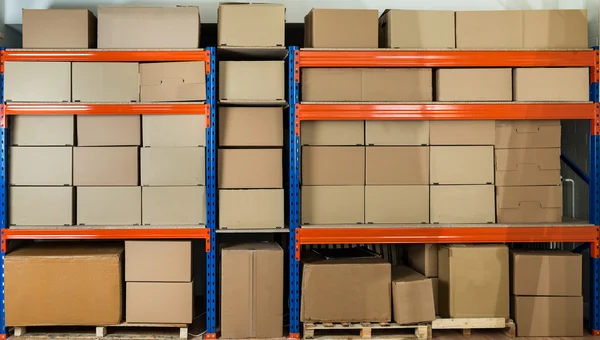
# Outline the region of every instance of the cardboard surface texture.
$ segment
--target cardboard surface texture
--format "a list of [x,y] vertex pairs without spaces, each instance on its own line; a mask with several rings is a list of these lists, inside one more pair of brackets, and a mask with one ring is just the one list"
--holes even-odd
[[438,244],[410,244],[405,247],[407,264],[408,266],[427,277],[438,277]]
[[205,171],[205,147],[151,147],[141,149],[141,184],[144,186],[183,186],[204,185],[206,176]]
[[73,185],[78,186],[134,186],[138,185],[138,147],[75,147],[73,150]]
[[588,15],[586,10],[528,10],[523,12],[523,47],[534,49],[546,48],[553,49],[573,49],[588,48]]
[[126,282],[126,321],[136,323],[183,323],[188,324],[192,322],[193,316],[193,282]]
[[364,223],[365,213],[365,186],[302,186],[301,198],[302,224],[360,224]]
[[71,62],[38,62],[4,62],[4,100],[7,102],[71,102]]
[[82,48],[96,48],[97,23],[97,19],[90,11],[83,9],[45,9],[41,10],[31,9],[22,9],[22,47],[34,49],[51,48],[59,49]]
[[508,68],[465,68],[461,69],[439,69],[435,71],[436,86],[436,101],[512,101],[512,69]]
[[493,146],[432,146],[430,149],[430,184],[494,184],[494,150]]
[[101,226],[110,225],[141,225],[141,187],[77,187],[77,224],[90,226],[97,225]]
[[72,177],[73,173],[72,168],[73,147],[11,147],[8,161],[9,181],[10,185],[66,186],[73,185]]
[[561,124],[560,120],[537,120],[533,121],[496,121],[495,124],[495,149],[518,148],[560,148],[561,144]]
[[139,64],[134,62],[72,62],[72,96],[73,102],[120,102],[124,103],[135,102],[139,102]]
[[320,146],[304,146],[302,149],[301,162],[302,160],[302,185],[360,185],[365,183],[365,148],[361,146],[336,146],[332,147]]
[[443,49],[447,48],[452,49],[455,47],[455,15],[454,11],[414,10],[385,10],[379,19],[379,46],[389,48],[434,48]]
[[74,133],[75,123],[73,115],[19,115],[12,117],[10,124],[10,130],[11,145],[18,146],[70,146],[74,145]]
[[284,193],[283,189],[270,189],[262,190],[219,190],[219,228],[222,229],[284,228]]
[[562,187],[558,185],[553,186],[523,186],[501,187],[496,187],[496,198],[498,223],[541,223],[562,222],[563,209],[562,204]]
[[218,187],[221,189],[255,189],[282,188],[283,183],[282,172],[282,149],[218,149]]
[[77,115],[77,146],[139,146],[141,142],[141,119],[139,115]]
[[512,302],[514,311],[512,316],[517,326],[517,336],[579,336],[583,336],[583,297],[557,297],[535,296],[513,296]]
[[495,153],[496,183],[499,186],[515,186],[538,185],[560,185],[560,148],[531,148],[529,149],[497,149]]
[[73,187],[9,187],[9,225],[54,226],[71,226],[74,222],[74,214]]
[[285,103],[285,88],[284,61],[220,61],[218,74],[219,78],[219,97],[220,101],[230,103]]
[[301,145],[322,145],[324,146],[365,145],[365,121],[301,121],[301,128],[300,141]]
[[148,115],[142,115],[142,130],[143,146],[175,146],[179,147],[194,146],[206,146],[206,120],[205,115],[158,115],[150,114]]
[[202,101],[206,100],[206,70],[204,62],[192,61],[187,62],[141,63],[139,67],[140,77],[140,101],[145,102],[166,102],[189,101]]
[[513,76],[514,80],[513,84],[514,98],[515,101],[549,101],[553,102],[562,101],[574,101],[585,102],[589,100],[589,68],[565,68],[517,68],[513,70]]
[[494,121],[429,121],[430,145],[494,145],[495,141],[495,126]]
[[313,8],[304,18],[305,31],[304,42],[304,47],[325,48],[378,48],[378,10],[340,9],[319,9]]
[[515,295],[542,296],[582,296],[582,255],[566,251],[541,251],[511,250],[511,293]]
[[380,186],[365,186],[365,223],[429,223],[429,186],[425,185]]
[[429,147],[418,147],[368,146],[366,149],[366,185],[417,185],[429,183],[429,164],[430,152]]
[[218,26],[217,33],[217,46],[242,47],[268,47],[285,46],[285,6],[280,4],[254,3],[255,4],[243,3],[221,3],[218,8],[218,17],[217,22]]
[[365,121],[365,139],[367,145],[428,145],[430,140],[429,136],[430,130],[430,121],[374,121]]
[[430,187],[430,219],[431,223],[495,223],[495,206],[494,185],[435,185]]
[[392,288],[393,310],[394,321],[399,324],[407,324],[432,321],[436,319],[432,280],[405,266],[394,266],[392,269]]
[[125,240],[125,281],[150,282],[154,281],[163,282],[188,282],[192,280],[192,241],[137,241]]
[[280,107],[219,107],[218,115],[219,141],[219,146],[271,146],[275,147],[279,146],[283,146],[283,109]]
[[523,32],[522,11],[508,10],[497,10],[493,11],[456,11],[456,47],[460,49],[478,48],[499,49],[523,48]]
[[436,315],[439,315],[439,290],[439,280],[436,276],[436,278],[430,278],[432,282],[434,298],[434,304]]
[[206,209],[205,186],[188,186],[186,187],[142,187],[142,224],[147,225],[198,225],[205,224],[206,218]]

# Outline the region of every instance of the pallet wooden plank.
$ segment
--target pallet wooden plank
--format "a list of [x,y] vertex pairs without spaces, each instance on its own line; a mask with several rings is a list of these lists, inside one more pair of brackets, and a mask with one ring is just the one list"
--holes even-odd
[[507,323],[505,318],[438,318],[432,322],[432,329],[481,329],[502,328],[506,327]]
[[[422,340],[431,339],[431,326],[428,324],[421,324],[401,325],[394,323],[379,322],[373,323],[368,322],[352,323],[342,322],[334,323],[329,322],[325,323],[304,323],[304,339],[348,339],[352,338],[361,339],[405,339],[416,338]],[[410,329],[411,333],[407,333]]]

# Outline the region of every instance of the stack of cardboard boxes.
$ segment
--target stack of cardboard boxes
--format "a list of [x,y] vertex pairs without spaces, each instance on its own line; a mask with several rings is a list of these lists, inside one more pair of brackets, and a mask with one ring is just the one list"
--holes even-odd
[[406,263],[408,266],[431,280],[433,290],[435,312],[437,316],[439,312],[438,303],[438,285],[439,281],[438,276],[438,244],[411,244],[406,247]]

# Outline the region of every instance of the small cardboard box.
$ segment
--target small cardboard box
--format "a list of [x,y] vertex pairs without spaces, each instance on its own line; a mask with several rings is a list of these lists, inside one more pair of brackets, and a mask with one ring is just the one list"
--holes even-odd
[[413,269],[427,277],[438,277],[438,244],[410,244],[405,247],[407,264]]
[[189,186],[185,187],[142,187],[142,225],[203,225],[206,221],[206,195],[204,186]]
[[383,12],[379,19],[379,46],[389,48],[420,49],[425,48],[438,49],[455,48],[455,11],[413,10],[392,10],[388,9]]
[[119,102],[124,103],[139,102],[139,64],[132,62],[72,62],[72,82],[73,90],[72,94],[73,102]]
[[97,225],[103,226],[108,225],[141,225],[141,187],[77,187],[77,224],[90,226]]
[[190,282],[192,279],[192,245],[191,241],[155,241],[125,240],[125,281],[148,282],[156,281],[161,282]]
[[511,293],[515,295],[540,296],[582,296],[582,255],[568,251],[542,251],[520,250],[511,250]]
[[460,11],[456,12],[456,47],[460,49],[486,48],[487,49],[514,49],[523,48],[523,11],[509,10],[495,10],[493,11]]
[[365,121],[301,121],[301,132],[300,137],[301,145],[343,146],[348,145],[365,145]]
[[375,146],[366,146],[366,185],[416,185],[429,184],[429,174],[430,148],[421,146],[417,147]]
[[78,186],[134,186],[138,185],[138,147],[75,147],[73,150],[73,185]]
[[59,49],[96,48],[97,24],[97,19],[89,10],[81,9],[22,9],[22,47],[28,49],[40,49],[44,48]]
[[225,147],[250,146],[255,147],[259,146],[266,147],[283,147],[283,108],[279,107],[219,107],[218,117],[219,139],[219,147]]
[[517,68],[513,70],[514,101],[548,101],[552,102],[569,101],[573,101],[584,102],[589,101],[589,85],[590,77],[588,68]]
[[202,101],[206,100],[206,73],[205,62],[191,61],[185,62],[170,62],[148,63],[141,63],[139,68],[140,76],[140,102],[167,102],[190,101]]
[[9,225],[58,226],[71,226],[74,222],[74,214],[73,187],[9,187]]
[[73,184],[73,162],[72,164],[73,151],[73,147],[11,147],[9,153],[9,181],[10,185],[47,186],[69,186]]
[[285,69],[283,61],[219,61],[219,101],[226,103],[249,103],[284,104],[286,99],[285,94]]
[[562,215],[563,211],[562,202],[562,187],[558,185],[553,186],[525,186],[497,187],[496,192],[497,215],[498,223],[543,223],[562,222]]
[[11,145],[16,146],[74,146],[74,135],[75,121],[73,115],[17,115],[11,118],[10,129]]
[[217,46],[238,47],[272,47],[285,46],[285,6],[281,4],[253,3],[221,3],[218,8],[217,31]]
[[494,145],[495,141],[495,125],[493,120],[485,121],[429,121],[430,143],[432,145]]
[[513,296],[512,301],[512,307],[514,311],[512,317],[516,323],[517,327],[517,336],[555,337],[583,336],[583,297],[533,296]]
[[283,182],[282,171],[282,149],[218,149],[218,188],[223,189],[268,189],[273,188],[277,189],[282,188]]
[[378,10],[342,9],[319,9],[313,8],[304,18],[305,33],[304,38],[304,46],[315,48],[378,48]]
[[493,146],[432,146],[430,152],[431,157],[430,164],[430,184],[437,184],[494,184],[494,150]]
[[148,115],[142,115],[142,134],[143,146],[148,147],[159,147],[164,146],[183,147],[206,146],[206,119],[205,115],[158,115],[150,114]]
[[561,124],[560,120],[547,120],[515,121],[508,121],[500,120],[495,122],[495,149],[520,148],[561,148]]
[[523,47],[533,49],[584,49],[588,48],[588,14],[586,10],[576,9],[574,10],[533,10],[523,11]]
[[7,102],[71,102],[71,62],[15,62],[4,62],[4,100]]
[[302,210],[302,224],[308,225],[313,224],[360,224],[364,223],[365,213],[365,186],[361,185],[359,186],[302,186],[301,200]]
[[495,213],[495,206],[494,185],[435,185],[430,187],[430,219],[431,223],[495,223],[496,218]]
[[392,269],[392,288],[393,310],[394,321],[399,324],[409,324],[423,322],[429,322],[436,319],[433,289],[432,281],[429,279],[406,266],[394,266]]
[[126,282],[126,318],[127,322],[138,323],[168,323],[191,324],[193,317],[193,282]]
[[219,229],[261,229],[284,228],[284,193],[283,189],[261,189],[257,190],[219,190]]
[[362,146],[335,146],[331,147],[323,146],[303,146],[301,159],[302,163],[302,185],[361,185],[365,183],[365,148]]
[[183,186],[204,185],[206,176],[205,171],[205,147],[150,147],[141,149],[141,186]]
[[365,122],[365,135],[366,145],[429,145],[430,137],[430,121],[377,121],[373,120]]
[[497,149],[495,153],[496,184],[499,186],[517,186],[540,185],[560,185],[560,148],[530,148],[528,149]]
[[77,146],[139,146],[141,142],[141,119],[139,115],[77,115]]
[[436,101],[468,101],[512,101],[512,69],[508,68],[462,68],[460,69],[439,69],[435,71],[435,75]]
[[376,185],[378,186],[369,185],[365,187],[365,223],[371,224],[384,223],[429,223],[429,185],[402,185],[394,186]]
[[282,248],[276,243],[249,243],[230,246],[224,246],[221,251],[221,337],[234,339],[255,338],[280,338],[283,334],[283,301],[284,253]]

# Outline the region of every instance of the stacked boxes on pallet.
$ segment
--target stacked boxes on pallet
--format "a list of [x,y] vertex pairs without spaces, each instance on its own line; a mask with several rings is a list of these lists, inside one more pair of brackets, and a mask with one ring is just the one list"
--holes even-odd
[[411,244],[406,246],[406,261],[407,265],[419,273],[430,279],[431,279],[434,298],[434,304],[436,315],[439,315],[438,288],[439,281],[438,276],[438,244]]

